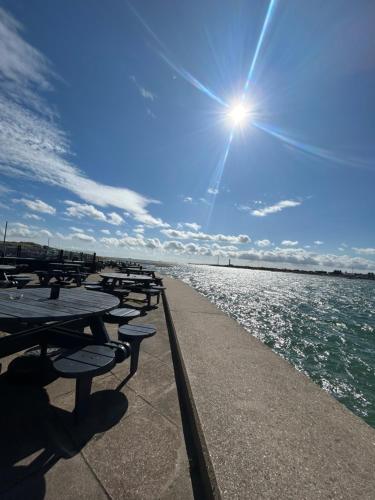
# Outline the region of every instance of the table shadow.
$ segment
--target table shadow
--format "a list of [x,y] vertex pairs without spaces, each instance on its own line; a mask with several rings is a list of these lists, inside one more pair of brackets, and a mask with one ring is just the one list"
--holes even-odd
[[[13,380],[5,374],[0,376],[0,398],[1,402],[0,423],[0,499],[21,499],[25,498],[40,499],[44,498],[46,490],[46,481],[45,476],[60,460],[68,460],[76,455],[94,436],[105,432],[118,423],[128,410],[128,400],[124,394],[115,390],[100,390],[90,395],[87,418],[76,424],[71,412],[63,408],[52,405],[45,387],[37,383],[23,383]],[[61,401],[66,403],[69,399],[68,394],[58,400],[59,406]],[[74,401],[74,395],[69,396]]]

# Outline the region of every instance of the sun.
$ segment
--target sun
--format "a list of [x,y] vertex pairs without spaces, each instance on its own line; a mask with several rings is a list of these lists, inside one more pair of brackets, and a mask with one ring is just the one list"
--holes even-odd
[[227,113],[227,116],[231,123],[235,127],[240,127],[246,124],[249,118],[251,111],[249,105],[245,102],[241,101],[235,103],[231,105]]

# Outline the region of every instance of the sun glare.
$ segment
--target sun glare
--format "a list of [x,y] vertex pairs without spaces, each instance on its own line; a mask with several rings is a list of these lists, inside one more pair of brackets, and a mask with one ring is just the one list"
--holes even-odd
[[250,109],[247,103],[243,102],[237,102],[231,106],[227,114],[229,119],[234,127],[239,127],[245,125],[249,117],[250,113]]

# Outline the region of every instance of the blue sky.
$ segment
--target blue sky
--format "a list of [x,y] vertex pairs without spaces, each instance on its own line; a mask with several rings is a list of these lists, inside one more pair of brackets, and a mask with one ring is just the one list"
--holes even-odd
[[217,258],[252,264],[375,270],[374,198],[375,165],[374,124],[375,108],[375,44],[372,32],[375,9],[373,1],[234,0],[177,2],[173,1],[65,1],[60,4],[39,0],[5,0],[0,3],[0,180],[1,226],[8,220],[11,240],[32,240],[61,247],[93,250],[105,255],[173,260],[217,262]]

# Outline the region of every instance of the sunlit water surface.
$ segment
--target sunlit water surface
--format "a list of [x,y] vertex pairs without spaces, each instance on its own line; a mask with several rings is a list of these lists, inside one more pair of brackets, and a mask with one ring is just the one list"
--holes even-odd
[[164,273],[179,278],[193,287],[240,323],[243,327],[308,376],[375,428],[375,282],[284,273],[203,266],[184,265],[160,269]]

